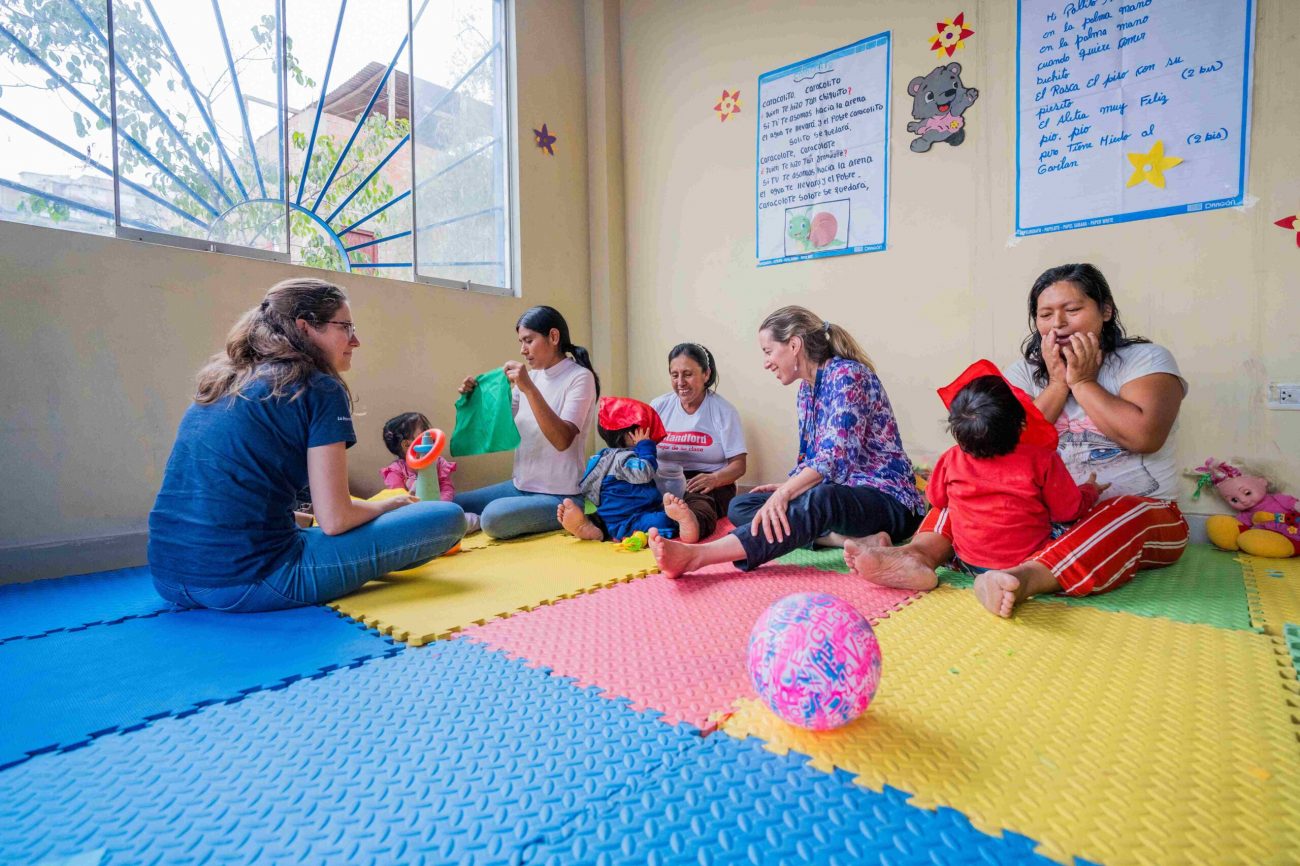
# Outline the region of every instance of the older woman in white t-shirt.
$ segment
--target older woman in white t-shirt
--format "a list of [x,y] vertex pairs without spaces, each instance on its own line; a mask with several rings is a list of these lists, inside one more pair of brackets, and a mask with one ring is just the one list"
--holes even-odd
[[[1126,336],[1108,282],[1098,269],[1089,264],[1069,264],[1048,269],[1036,281],[1029,294],[1030,333],[1022,347],[1023,358],[1006,370],[1007,380],[1028,393],[1059,435],[1058,451],[1077,483],[1095,473],[1097,483],[1108,486],[1099,504],[1024,564],[1005,571],[988,571],[978,577],[974,588],[982,603],[993,613],[1010,617],[1015,605],[1034,594],[1054,591],[1079,596],[1109,591],[1128,583],[1139,570],[1169,565],[1178,560],[1188,541],[1188,527],[1176,503],[1178,475],[1171,436],[1187,386],[1170,351],[1143,338]],[[953,552],[944,509],[932,509],[908,546],[889,549],[887,540],[874,537],[846,544],[846,560],[856,573],[878,584],[926,590],[938,582],[933,569],[950,560]]]
[[715,392],[718,378],[714,358],[706,347],[697,343],[680,343],[669,352],[668,361],[673,390],[654,399],[651,404],[662,419],[667,435],[659,444],[657,453],[662,475],[666,467],[679,466],[685,477],[684,501],[699,522],[700,539],[711,535],[737,492],[736,481],[746,473],[746,447],[739,415],[733,406]]
[[[595,417],[594,409],[600,386],[587,350],[571,342],[568,325],[560,312],[549,306],[535,306],[524,313],[515,325],[524,362],[508,361],[503,368],[512,385],[512,412],[521,440],[514,453],[513,479],[456,495],[454,501],[466,511],[481,514],[481,528],[488,537],[503,539],[561,529],[556,510],[567,497],[582,505],[584,501],[579,492],[585,461],[584,449]],[[467,377],[459,388],[465,394],[476,386],[474,377]]]

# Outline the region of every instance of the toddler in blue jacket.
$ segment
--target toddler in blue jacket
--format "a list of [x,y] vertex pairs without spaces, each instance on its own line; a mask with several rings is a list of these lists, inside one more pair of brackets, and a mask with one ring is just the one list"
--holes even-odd
[[698,520],[683,500],[670,493],[661,494],[655,483],[658,470],[656,443],[667,435],[658,414],[648,405],[630,398],[601,397],[598,406],[598,431],[608,446],[590,458],[580,488],[582,495],[596,506],[596,512],[588,516],[571,498],[559,505],[557,517],[565,530],[580,539],[621,541],[635,532],[657,528],[664,537],[678,536],[682,542],[693,543],[699,540]]

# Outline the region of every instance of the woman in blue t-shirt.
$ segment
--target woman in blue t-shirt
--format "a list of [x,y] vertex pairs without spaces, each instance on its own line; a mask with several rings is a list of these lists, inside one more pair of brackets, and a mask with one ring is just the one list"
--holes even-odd
[[[351,416],[351,395],[340,375],[350,369],[353,351],[360,345],[346,296],[339,287],[314,278],[281,281],[270,289],[262,302],[242,316],[227,337],[226,346],[199,372],[196,399],[184,415],[150,519],[149,561],[158,593],[176,605],[240,612],[271,610],[323,603],[352,592],[374,577],[422,564],[450,549],[464,535],[465,523],[461,508],[449,502],[420,502],[408,495],[375,502],[353,501],[349,495],[346,449],[356,442]],[[298,491],[309,484],[318,527],[294,511]]]

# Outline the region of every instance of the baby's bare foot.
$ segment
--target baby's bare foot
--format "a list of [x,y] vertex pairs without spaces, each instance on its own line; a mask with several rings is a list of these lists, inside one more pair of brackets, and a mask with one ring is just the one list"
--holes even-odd
[[665,577],[676,578],[687,574],[695,568],[694,548],[688,544],[663,538],[655,527],[648,531],[648,544],[660,571]]
[[679,528],[678,532],[680,541],[689,544],[693,544],[699,540],[699,526],[698,519],[684,500],[670,493],[665,493],[663,497],[663,507],[668,517],[677,522]]
[[[851,572],[866,580],[884,587],[913,590],[930,590],[937,586],[938,580],[934,570],[920,557],[907,551],[907,547],[895,548],[889,545],[889,538],[885,532],[862,539],[847,540],[844,550],[845,561]],[[883,545],[878,541],[882,535],[884,539]]]
[[587,519],[583,509],[570,499],[565,499],[557,509],[557,517],[563,528],[571,534],[580,539],[597,541],[602,540],[603,535],[600,529]]
[[987,571],[976,577],[974,584],[974,592],[983,606],[992,613],[1004,618],[1010,617],[1018,600],[1017,596],[1020,588],[1020,580],[1010,573],[1001,571]]

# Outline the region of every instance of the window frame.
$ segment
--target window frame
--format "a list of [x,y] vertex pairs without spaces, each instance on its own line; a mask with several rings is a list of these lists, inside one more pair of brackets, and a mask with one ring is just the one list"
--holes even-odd
[[[119,151],[122,146],[118,113],[119,91],[114,0],[104,0],[106,12],[107,61],[113,204],[113,232],[107,237],[312,268],[327,273],[345,273],[378,276],[365,266],[354,270],[350,256],[343,254],[344,270],[329,270],[293,260],[292,226],[293,194],[289,180],[290,163],[290,124],[292,117],[288,100],[287,38],[288,0],[273,0],[276,16],[275,59],[280,135],[282,198],[277,190],[276,201],[284,207],[284,250],[267,250],[233,243],[164,232],[126,225],[122,218],[122,166]],[[506,208],[505,223],[508,236],[499,253],[509,258],[505,270],[507,285],[501,286],[420,274],[416,185],[416,144],[414,136],[415,5],[420,0],[406,0],[406,71],[411,102],[410,174],[411,252],[410,276],[387,279],[506,297],[522,297],[522,282],[519,195],[519,155],[517,111],[517,58],[515,52],[516,19],[515,0],[487,0],[501,5],[502,27],[500,38],[505,66],[500,97],[505,164],[501,179],[505,187],[501,206]],[[0,225],[7,223],[42,225],[0,218]],[[385,87],[396,87],[395,75]],[[54,225],[57,230],[78,231]]]

